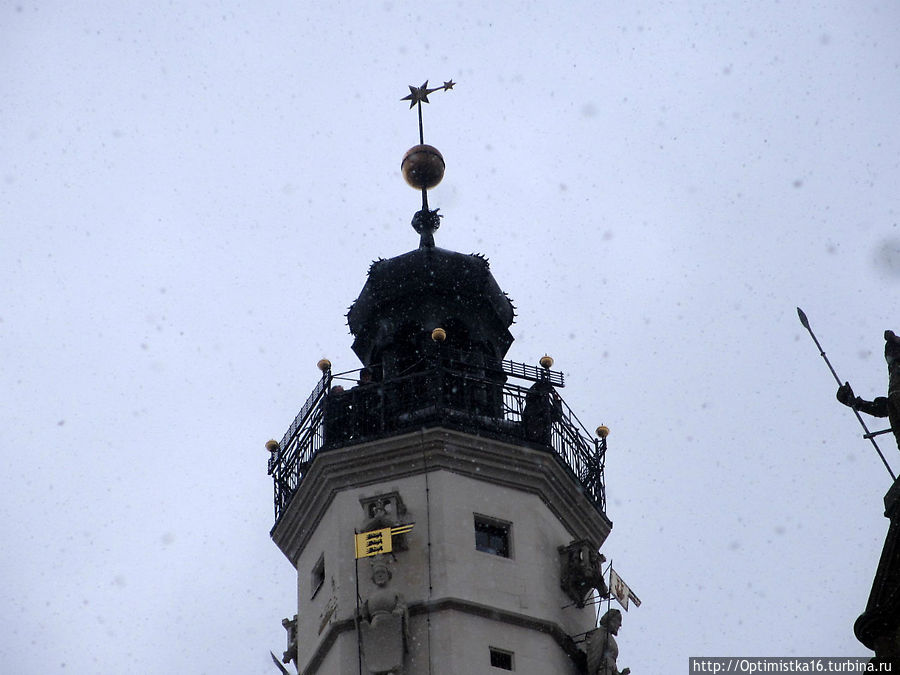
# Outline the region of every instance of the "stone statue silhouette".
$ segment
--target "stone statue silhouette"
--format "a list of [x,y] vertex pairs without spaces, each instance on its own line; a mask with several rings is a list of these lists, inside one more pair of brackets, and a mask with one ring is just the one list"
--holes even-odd
[[613,636],[617,635],[622,623],[622,613],[617,609],[611,609],[604,614],[599,623],[599,627],[587,634],[587,675],[629,675],[630,669],[625,667],[622,671],[617,670],[618,646]]
[[372,580],[376,587],[372,591],[361,609],[359,625],[366,667],[369,673],[375,675],[404,673],[404,656],[408,650],[409,636],[409,618],[407,605],[402,594],[386,588],[392,577],[391,571],[385,563],[378,561],[372,565]]
[[838,390],[836,394],[838,401],[857,410],[876,417],[888,417],[898,445],[900,449],[900,338],[888,329],[884,334],[885,342],[885,359],[887,363],[889,375],[888,393],[886,397],[877,397],[872,401],[868,401],[855,395],[849,383],[845,382]]

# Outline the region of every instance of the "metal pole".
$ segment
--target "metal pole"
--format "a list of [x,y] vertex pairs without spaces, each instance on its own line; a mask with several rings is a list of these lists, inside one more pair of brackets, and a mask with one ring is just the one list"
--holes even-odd
[[[815,343],[839,387],[843,384],[834,369],[821,345],[812,330],[806,315],[801,308],[797,307],[798,316],[802,324],[808,331]],[[892,479],[897,480],[895,476],[873,436],[867,427],[859,412],[855,407],[851,406],[854,413],[865,433],[864,437],[870,441],[878,454]]]
[[419,131],[420,141],[420,145],[424,143],[423,122],[422,115],[422,111],[421,100],[417,102]]
[[[420,100],[417,104],[418,120],[420,142],[420,146],[424,144],[423,118],[422,115],[422,103]],[[422,194],[422,210],[427,213],[428,209],[427,192],[427,188],[422,188],[421,192]]]
[[359,573],[358,571],[359,559],[356,552],[356,537],[357,531],[354,527],[354,540],[355,574],[356,596],[356,614],[354,618],[356,626],[356,630],[358,647],[358,667],[359,675],[362,675],[362,650],[360,624],[360,604],[359,581]]
[[[609,575],[610,579],[608,587],[607,606],[607,616],[610,611],[612,592],[612,580],[611,576],[612,572],[612,561],[610,558],[609,571]],[[605,626],[603,654],[607,652],[609,641],[609,630],[608,626]],[[600,617],[599,612],[602,607],[602,602],[598,607],[598,614],[596,622],[596,625],[599,626]]]

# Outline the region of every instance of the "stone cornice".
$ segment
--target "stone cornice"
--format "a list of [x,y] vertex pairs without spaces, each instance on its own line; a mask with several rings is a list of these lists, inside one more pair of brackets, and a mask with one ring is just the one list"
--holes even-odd
[[613,525],[581,491],[579,483],[553,452],[509,443],[443,428],[434,428],[370,442],[319,452],[293,498],[271,533],[273,540],[295,567],[299,557],[336,494],[344,490],[442,470],[486,482],[536,494],[572,534],[573,539],[588,539],[601,547]]
[[[583,652],[579,650],[573,639],[556,623],[530,616],[456,598],[440,598],[435,600],[411,603],[408,608],[410,617],[446,611],[456,611],[525,628],[549,635],[572,660],[579,664],[584,658]],[[341,633],[355,630],[355,621],[351,617],[330,624],[329,628],[306,665],[303,674],[308,675],[315,673],[326,655]]]

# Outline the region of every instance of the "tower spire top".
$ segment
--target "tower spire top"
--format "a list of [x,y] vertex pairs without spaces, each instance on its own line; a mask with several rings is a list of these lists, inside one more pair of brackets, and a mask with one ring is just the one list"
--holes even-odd
[[443,157],[437,149],[424,143],[424,136],[422,112],[422,103],[429,103],[428,96],[434,92],[451,90],[455,84],[451,79],[440,86],[429,88],[427,79],[420,87],[409,85],[410,93],[400,100],[410,101],[410,109],[416,106],[418,115],[419,143],[406,152],[401,163],[401,170],[405,179],[410,186],[421,191],[422,199],[422,208],[413,216],[412,225],[416,232],[420,234],[420,248],[434,247],[433,233],[438,229],[441,216],[437,213],[438,209],[430,210],[428,205],[427,190],[439,184],[443,177],[445,165]]

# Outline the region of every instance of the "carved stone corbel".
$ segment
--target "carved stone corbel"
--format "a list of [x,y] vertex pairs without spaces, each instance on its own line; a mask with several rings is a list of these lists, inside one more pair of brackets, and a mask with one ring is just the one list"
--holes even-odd
[[[398,491],[393,491],[368,497],[361,497],[359,500],[365,515],[359,532],[366,532],[401,525],[407,514],[407,509]],[[408,549],[406,534],[394,534],[392,538],[392,550],[397,551],[404,551]]]
[[558,547],[561,572],[560,585],[570,599],[580,608],[584,607],[587,596],[591,590],[596,590],[601,597],[606,597],[609,593],[603,577],[602,567],[605,557],[587,540],[576,540],[565,546]]
[[298,616],[296,613],[292,619],[284,618],[282,624],[287,634],[287,648],[282,657],[282,663],[293,662],[296,668],[298,661],[297,623],[298,621]]

